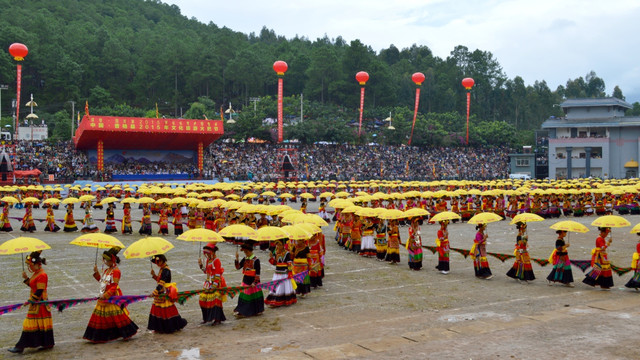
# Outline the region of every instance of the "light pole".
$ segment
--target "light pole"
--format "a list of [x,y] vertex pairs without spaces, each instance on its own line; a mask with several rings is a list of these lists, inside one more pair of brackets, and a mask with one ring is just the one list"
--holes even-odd
[[71,140],[73,140],[74,128],[74,124],[75,106],[75,101],[67,101],[70,102],[72,106],[71,119]]
[[385,118],[384,121],[388,121],[389,123],[388,127],[386,128],[389,130],[395,130],[395,127],[392,126],[392,121],[391,112],[389,112],[389,117]]
[[236,112],[233,110],[231,102],[229,102],[229,108],[224,112],[229,114],[229,120],[226,122],[229,124],[234,124],[236,121],[232,119],[232,114]]
[[2,114],[1,107],[2,103],[1,98],[2,90],[8,90],[8,85],[2,84],[0,84],[0,119],[1,121]]
[[38,105],[37,104],[33,99],[33,94],[31,94],[30,99],[31,100],[24,105],[26,106],[30,106],[30,112],[31,113],[26,116],[27,119],[31,119],[30,126],[31,133],[30,138],[30,139],[33,143],[33,119],[37,119],[38,117],[37,115],[33,113],[33,107]]

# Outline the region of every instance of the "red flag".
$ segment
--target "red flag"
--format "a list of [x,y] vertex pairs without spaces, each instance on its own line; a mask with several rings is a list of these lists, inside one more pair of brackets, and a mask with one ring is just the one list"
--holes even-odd
[[88,116],[89,116],[89,112],[88,99],[85,104],[85,115]]

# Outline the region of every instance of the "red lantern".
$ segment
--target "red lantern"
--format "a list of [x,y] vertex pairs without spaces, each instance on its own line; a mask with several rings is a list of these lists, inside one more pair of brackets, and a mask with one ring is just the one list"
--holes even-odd
[[361,71],[357,73],[355,77],[357,81],[358,81],[360,85],[365,85],[369,78],[369,74],[368,73],[364,71]]
[[462,80],[462,84],[465,89],[469,90],[473,87],[475,82],[474,81],[472,78],[465,78]]
[[287,63],[284,61],[277,61],[273,63],[273,68],[276,73],[281,76],[287,71],[288,67]]
[[14,43],[10,45],[9,49],[9,53],[13,56],[15,61],[20,61],[24,60],[24,57],[26,57],[28,53],[28,48],[24,44],[18,43]]
[[412,81],[418,86],[420,86],[425,80],[425,76],[424,74],[420,72],[417,72],[412,75]]

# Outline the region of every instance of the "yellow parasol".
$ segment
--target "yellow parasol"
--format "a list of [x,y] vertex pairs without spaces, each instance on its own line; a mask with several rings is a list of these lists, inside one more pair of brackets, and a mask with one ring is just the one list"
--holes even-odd
[[630,233],[640,233],[640,223],[636,225],[631,229]]
[[309,199],[315,198],[315,196],[310,193],[307,192],[299,194],[300,198]]
[[472,217],[468,222],[470,224],[485,224],[502,220],[504,219],[500,216],[494,213],[490,212],[483,212]]
[[402,219],[406,217],[405,213],[403,211],[396,209],[387,209],[383,211],[377,216],[381,219],[392,220]]
[[221,236],[226,237],[249,238],[255,236],[256,230],[248,226],[240,224],[234,224],[224,228],[218,232]]
[[519,222],[525,223],[530,222],[544,221],[544,218],[536,214],[530,213],[522,213],[515,216],[510,223],[511,224],[515,224]]
[[93,195],[82,195],[81,197],[80,195],[79,201],[93,201],[96,197]]
[[129,203],[130,204],[132,203],[136,203],[136,199],[132,197],[129,197],[124,199],[120,202],[123,204]]
[[150,197],[142,197],[135,201],[136,202],[142,204],[146,204],[155,203],[156,200]]
[[80,202],[81,201],[77,198],[73,197],[69,197],[63,200],[62,199],[62,204],[72,204]]
[[[46,250],[51,248],[48,244],[38,239],[30,237],[20,237],[12,239],[6,241],[0,245],[0,255],[10,255],[19,253],[23,254],[35,251],[39,251]],[[24,258],[22,255],[22,267],[24,272]]]
[[38,203],[41,201],[37,198],[33,197],[29,197],[22,199],[21,203]]
[[200,228],[198,229],[192,229],[185,232],[177,237],[178,240],[198,242],[221,242],[225,241],[223,237],[219,234],[214,231],[207,229]]
[[444,211],[446,212],[441,212],[433,216],[430,220],[430,221],[437,222],[448,220],[457,220],[462,219],[460,215],[454,212],[448,211]]
[[305,223],[313,224],[314,225],[319,227],[326,226],[329,224],[321,217],[316,214],[306,214],[303,216],[298,217],[294,220],[294,224]]
[[430,215],[430,214],[427,210],[420,208],[412,208],[404,212],[406,217],[408,218],[417,217],[422,217]]
[[162,238],[158,237],[145,237],[133,243],[124,251],[124,255],[126,259],[137,258],[143,258],[150,257],[156,255],[163,254],[172,249],[175,246],[168,241]]
[[275,192],[271,191],[266,191],[260,194],[262,196],[274,197],[277,196]]
[[605,227],[624,227],[629,226],[632,224],[627,220],[621,216],[613,215],[606,215],[598,218],[591,223],[592,226]]
[[375,217],[379,214],[378,213],[375,209],[371,208],[359,208],[355,213],[356,215],[364,217]]
[[551,229],[564,231],[571,232],[587,233],[590,230],[584,225],[578,222],[570,220],[566,220],[564,221],[560,221],[550,226]]
[[282,230],[286,232],[289,236],[287,237],[291,240],[306,240],[308,239],[313,235],[302,228],[294,225],[288,225],[282,227]]
[[264,226],[256,231],[254,236],[250,237],[250,240],[259,241],[273,241],[288,238],[289,234],[279,227],[273,226]]
[[47,204],[58,205],[61,201],[60,199],[54,198],[50,198],[43,201],[43,204]]
[[12,196],[5,196],[0,199],[0,201],[15,204],[21,202],[18,199]]
[[116,247],[122,249],[125,247],[118,239],[113,236],[107,234],[101,233],[88,233],[80,236],[70,242],[70,244],[87,247],[96,247],[96,256],[95,263],[97,266],[98,248],[111,248]]

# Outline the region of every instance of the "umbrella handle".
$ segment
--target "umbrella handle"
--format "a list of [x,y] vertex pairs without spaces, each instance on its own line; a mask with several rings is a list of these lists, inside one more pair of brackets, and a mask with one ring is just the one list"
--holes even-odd
[[21,257],[22,259],[21,264],[22,262],[22,268],[23,272],[25,272],[24,263],[25,263],[24,258],[24,253],[21,253]]
[[94,265],[97,266],[98,249],[98,248],[96,245],[96,252],[95,261]]

